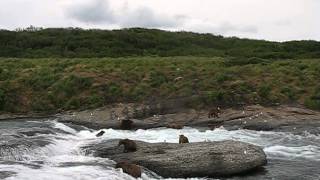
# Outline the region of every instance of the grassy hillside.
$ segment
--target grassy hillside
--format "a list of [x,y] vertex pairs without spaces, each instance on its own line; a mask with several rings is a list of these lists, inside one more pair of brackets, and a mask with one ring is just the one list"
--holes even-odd
[[57,59],[53,58],[41,59],[14,59],[4,58],[0,59],[0,111],[11,112],[44,111],[50,111],[93,108],[117,102],[145,102],[153,99],[157,101],[185,97],[196,97],[187,105],[195,107],[209,106],[217,104],[227,106],[232,106],[244,103],[251,104],[259,103],[269,105],[280,103],[299,103],[315,109],[320,109],[320,59],[278,60],[263,60],[255,58],[218,58],[196,57],[172,57],[168,58],[152,57],[136,57],[134,58],[102,58],[80,59]]
[[320,58],[320,42],[312,41],[294,41],[281,43],[258,40],[254,40],[234,38],[226,38],[209,34],[200,34],[188,32],[170,32],[152,29],[135,28],[110,31],[106,30],[85,30],[73,28],[65,29],[41,29],[29,28],[22,31],[12,31],[0,30],[0,57],[41,58],[48,57],[46,58],[63,57],[72,58],[76,57],[80,58],[107,57],[162,56],[160,57],[179,56],[225,57],[257,57],[267,59],[279,59],[292,58],[296,59],[303,58]]

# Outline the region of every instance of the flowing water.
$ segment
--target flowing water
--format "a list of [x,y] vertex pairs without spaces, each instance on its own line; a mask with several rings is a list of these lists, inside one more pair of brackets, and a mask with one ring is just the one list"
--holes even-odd
[[[268,163],[263,171],[255,174],[225,178],[230,180],[247,179],[277,179],[281,180],[292,179],[298,179],[315,180],[320,179],[320,136],[313,135],[306,133],[302,135],[295,135],[288,133],[243,130],[229,131],[222,128],[211,131],[202,131],[192,128],[185,128],[181,130],[162,128],[148,130],[126,131],[109,129],[105,129],[106,133],[101,137],[97,138],[95,135],[98,131],[92,130],[84,127],[60,123],[53,120],[47,120],[45,121],[0,121],[0,179],[47,180],[71,180],[110,179],[114,180],[121,179],[134,179],[118,170],[113,168],[114,162],[107,159],[88,156],[85,156],[80,147],[90,143],[97,143],[102,140],[107,139],[112,139],[127,138],[149,142],[178,142],[178,135],[181,133],[185,134],[191,142],[230,140],[237,140],[252,143],[263,147],[268,159]],[[146,171],[143,175],[141,179],[159,179],[161,177],[151,172]]]

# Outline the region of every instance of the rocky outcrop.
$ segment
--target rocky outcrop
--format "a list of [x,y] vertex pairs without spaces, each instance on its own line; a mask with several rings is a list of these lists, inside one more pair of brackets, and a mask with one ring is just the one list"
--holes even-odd
[[95,156],[106,158],[109,158],[117,162],[127,161],[144,167],[166,178],[211,177],[228,176],[252,171],[266,164],[266,156],[261,147],[246,143],[234,141],[207,142],[184,144],[162,143],[149,143],[137,141],[137,151],[128,153],[124,153],[122,147],[118,147],[118,140],[109,140],[94,144],[88,145],[82,149],[86,152]]
[[[132,129],[147,129],[161,127],[177,128],[178,129],[183,126],[200,127],[209,129],[213,129],[222,126],[230,130],[242,128],[243,129],[273,131],[287,131],[295,133],[300,133],[306,131],[315,134],[319,134],[320,132],[319,125],[320,127],[320,112],[306,109],[302,107],[279,106],[275,107],[264,107],[257,105],[255,106],[247,106],[240,109],[234,109],[230,108],[226,109],[222,109],[219,118],[208,118],[208,111],[206,110],[197,111],[193,109],[183,109],[179,108],[175,111],[165,114],[158,115],[158,114],[138,119],[131,118],[132,122]],[[115,108],[107,107],[99,109],[76,112],[58,115],[59,121],[66,122],[70,122],[97,129],[108,128],[120,129],[119,121],[111,118],[111,111],[120,111],[118,106],[113,107]],[[180,125],[178,126],[172,126],[174,125]]]

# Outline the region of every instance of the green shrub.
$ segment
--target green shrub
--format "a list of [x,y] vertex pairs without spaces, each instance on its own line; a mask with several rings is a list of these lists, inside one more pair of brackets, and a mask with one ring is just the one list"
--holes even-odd
[[57,93],[61,93],[66,95],[67,96],[72,96],[80,92],[84,89],[88,88],[92,85],[93,79],[89,77],[82,77],[74,75],[71,75],[66,78],[59,81],[55,84],[54,89]]
[[320,110],[320,98],[310,97],[312,98],[307,98],[304,103],[306,107],[310,108],[311,109]]
[[150,72],[150,83],[151,87],[160,87],[163,83],[167,83],[168,81],[166,76],[162,73],[158,71],[154,71],[154,70]]
[[55,83],[59,78],[59,76],[50,70],[46,68],[42,69],[38,72],[34,73],[32,76],[27,79],[27,82],[33,89],[38,90],[42,89],[46,89]]
[[204,98],[204,102],[205,102],[210,105],[219,104],[223,103],[223,102],[225,99],[225,92],[219,90],[217,91],[211,91],[207,92]]
[[67,101],[64,107],[66,109],[79,109],[81,105],[81,103],[80,99],[76,98],[71,98],[71,99]]
[[3,110],[5,105],[5,92],[4,91],[0,89],[0,110]]
[[232,79],[231,75],[230,75],[226,72],[219,72],[221,73],[217,73],[215,76],[215,78],[218,83],[222,83],[228,80],[231,80]]
[[306,107],[317,110],[320,110],[320,88],[318,87],[314,92],[312,96],[306,99],[305,102],[304,101]]
[[88,103],[91,108],[94,108],[102,106],[104,103],[104,98],[99,95],[95,94],[93,94],[86,99],[86,103]]
[[287,96],[288,99],[292,101],[295,100],[296,100],[297,97],[296,92],[293,88],[294,87],[284,87],[281,89],[281,93]]
[[258,94],[262,100],[269,100],[270,96],[270,95],[272,88],[270,85],[266,84],[261,86],[260,86],[258,90]]
[[224,61],[224,64],[227,66],[241,66],[251,64],[263,64],[267,62],[266,60],[261,58],[256,57],[242,58],[244,57],[240,57],[236,58],[230,58]]

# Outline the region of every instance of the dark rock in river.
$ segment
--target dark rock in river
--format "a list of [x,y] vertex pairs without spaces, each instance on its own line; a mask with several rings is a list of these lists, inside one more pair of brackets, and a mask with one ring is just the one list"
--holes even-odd
[[266,156],[262,148],[248,143],[233,141],[207,142],[183,144],[163,143],[149,143],[137,141],[137,152],[123,153],[123,148],[119,148],[117,145],[119,140],[110,140],[86,146],[82,148],[87,151],[86,152],[99,157],[109,158],[117,162],[128,161],[128,162],[143,166],[155,172],[161,176],[166,178],[211,177],[228,176],[247,172],[253,170],[266,164]]
[[101,131],[95,135],[97,136],[95,137],[101,137],[104,133],[105,135],[105,131],[101,130],[103,131]]

